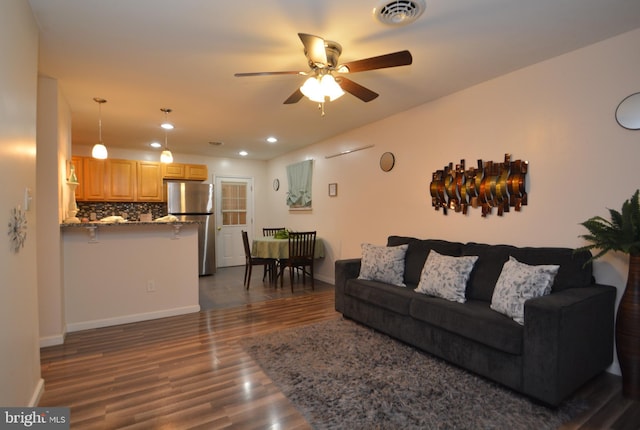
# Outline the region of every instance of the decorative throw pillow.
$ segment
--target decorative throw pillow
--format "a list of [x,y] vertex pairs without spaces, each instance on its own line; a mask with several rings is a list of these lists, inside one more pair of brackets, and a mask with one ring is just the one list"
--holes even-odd
[[431,249],[421,273],[420,281],[415,291],[420,293],[427,294],[453,301],[464,303],[466,300],[465,294],[467,281],[475,263],[478,258],[477,256],[471,256],[455,257],[442,255]]
[[559,265],[538,265],[534,266],[519,262],[514,257],[510,256],[509,260],[504,265],[495,287],[492,298],[491,304],[491,308],[510,317],[519,324],[524,325],[524,303],[529,299],[550,294],[554,279],[559,269]]
[[406,287],[404,280],[404,276],[405,256],[408,246],[407,244],[398,246],[377,246],[366,243],[361,244],[362,252],[362,256],[360,273],[358,279],[379,281],[402,287]]

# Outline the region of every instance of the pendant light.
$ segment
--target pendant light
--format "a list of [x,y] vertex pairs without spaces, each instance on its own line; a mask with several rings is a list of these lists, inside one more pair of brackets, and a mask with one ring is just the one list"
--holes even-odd
[[173,129],[173,125],[168,122],[168,115],[172,110],[168,108],[163,108],[159,109],[165,114],[165,121],[161,126],[165,131],[165,147],[161,154],[160,160],[162,163],[169,164],[173,162],[173,156],[171,152],[168,148],[168,143],[167,130]]
[[99,110],[99,119],[98,123],[99,133],[99,142],[93,146],[92,151],[92,157],[98,159],[106,159],[108,155],[107,147],[103,143],[101,129],[102,131],[101,118],[101,105],[107,102],[107,100],[99,98],[92,98],[98,104]]

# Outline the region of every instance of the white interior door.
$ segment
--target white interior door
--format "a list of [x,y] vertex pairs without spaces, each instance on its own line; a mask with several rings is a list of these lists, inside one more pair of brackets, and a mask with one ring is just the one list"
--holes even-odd
[[246,230],[252,237],[253,225],[253,179],[244,177],[216,177],[215,181],[216,211],[216,222],[217,228],[216,243],[217,267],[245,265],[245,256],[241,231]]

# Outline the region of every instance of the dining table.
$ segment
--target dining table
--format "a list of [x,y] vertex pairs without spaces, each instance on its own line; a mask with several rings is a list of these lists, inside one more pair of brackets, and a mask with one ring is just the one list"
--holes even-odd
[[[287,259],[289,252],[288,239],[278,239],[272,236],[265,236],[263,237],[258,237],[253,239],[252,244],[252,256],[262,258]],[[314,258],[320,258],[324,257],[324,244],[322,238],[316,238],[314,253]]]

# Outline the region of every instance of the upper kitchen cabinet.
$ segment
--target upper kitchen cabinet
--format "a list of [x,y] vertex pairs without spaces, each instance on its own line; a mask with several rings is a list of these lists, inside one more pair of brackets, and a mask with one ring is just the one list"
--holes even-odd
[[83,196],[77,200],[100,201],[105,201],[106,197],[105,190],[106,161],[92,158],[90,157],[83,157],[82,163],[83,165],[81,175],[76,171],[79,181],[83,189]]
[[137,162],[131,160],[107,159],[105,173],[105,196],[107,201],[116,201],[120,202],[135,201],[136,193],[136,168]]
[[162,170],[162,166],[159,162],[143,161],[139,161],[137,164],[137,190],[136,201],[154,201],[159,202],[164,200]]
[[[95,159],[91,157],[77,157],[72,157],[75,166],[82,166],[82,168],[76,168],[76,174],[78,178],[79,184],[76,190],[76,200],[81,201],[134,201],[136,189],[136,162],[128,160],[109,159],[105,160]],[[80,188],[82,192],[77,192]]]
[[208,170],[206,165],[192,164],[171,163],[162,165],[163,171],[163,178],[169,180],[186,180],[203,181],[208,178]]
[[162,164],[158,162],[115,159],[100,160],[89,157],[73,156],[72,161],[75,166],[79,184],[76,190],[76,201],[159,202],[164,201],[164,195],[163,180],[185,180],[202,181],[207,179],[208,174],[207,165],[171,163],[173,164]]
[[198,180],[202,181],[207,180],[208,176],[208,170],[206,165],[202,165],[186,164],[186,178],[184,179],[191,180]]
[[165,179],[184,179],[186,175],[186,168],[185,170],[186,165],[182,164],[174,163],[169,164],[162,164],[162,177]]

